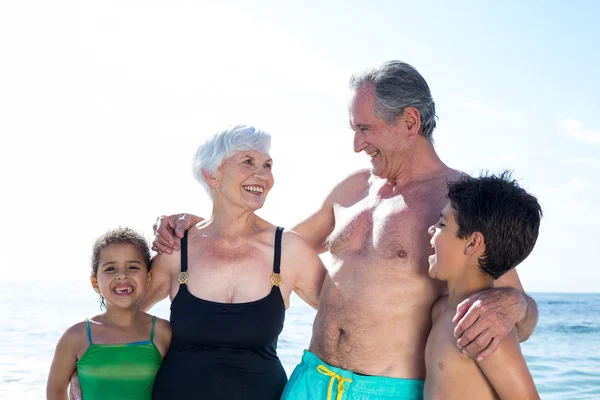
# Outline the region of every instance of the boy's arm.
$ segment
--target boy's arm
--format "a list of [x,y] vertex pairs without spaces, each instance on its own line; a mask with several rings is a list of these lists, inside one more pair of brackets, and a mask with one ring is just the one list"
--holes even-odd
[[535,386],[534,382],[521,351],[516,331],[512,330],[500,344],[497,350],[492,355],[477,363],[498,395],[500,399],[518,399],[522,400],[539,399],[539,395]]
[[72,375],[76,368],[77,358],[77,349],[81,344],[80,334],[75,326],[68,329],[63,335],[57,344],[50,370],[47,383],[46,394],[47,400],[66,400],[70,380]]

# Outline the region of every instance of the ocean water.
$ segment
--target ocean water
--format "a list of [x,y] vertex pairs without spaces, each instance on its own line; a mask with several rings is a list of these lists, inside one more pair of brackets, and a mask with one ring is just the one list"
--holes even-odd
[[[99,312],[98,299],[87,282],[14,282],[0,281],[0,399],[44,399],[47,375],[57,341],[67,327]],[[535,293],[534,297],[538,303],[540,312],[539,324],[534,334],[522,347],[542,399],[600,399],[600,294],[561,294]],[[286,317],[286,325],[279,342],[279,355],[289,375],[300,359],[303,350],[308,344],[315,312],[294,296]],[[151,312],[163,318],[169,318],[169,302],[161,302]]]

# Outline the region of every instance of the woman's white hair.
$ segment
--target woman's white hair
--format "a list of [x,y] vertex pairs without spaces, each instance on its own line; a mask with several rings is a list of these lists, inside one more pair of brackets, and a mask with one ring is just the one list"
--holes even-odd
[[211,189],[203,176],[202,171],[206,171],[209,175],[214,175],[224,160],[232,156],[239,151],[245,151],[252,150],[264,153],[269,153],[271,145],[271,136],[267,133],[254,127],[245,125],[232,125],[225,130],[217,133],[210,138],[198,148],[195,154],[193,162],[193,173],[196,180],[200,183],[207,193],[210,198],[212,198]]

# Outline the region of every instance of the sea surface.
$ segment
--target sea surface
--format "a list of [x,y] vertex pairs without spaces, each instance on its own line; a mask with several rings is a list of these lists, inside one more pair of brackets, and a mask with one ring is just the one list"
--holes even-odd
[[[0,399],[44,399],[47,375],[57,341],[67,327],[99,312],[97,296],[87,282],[26,282],[0,281]],[[534,293],[541,314],[535,334],[521,346],[542,399],[600,399],[600,294],[567,294]],[[315,312],[295,296],[286,317],[285,329],[280,337],[278,352],[289,375],[300,359],[302,352],[308,345]],[[164,318],[169,318],[169,302],[162,302],[153,308],[152,313]]]

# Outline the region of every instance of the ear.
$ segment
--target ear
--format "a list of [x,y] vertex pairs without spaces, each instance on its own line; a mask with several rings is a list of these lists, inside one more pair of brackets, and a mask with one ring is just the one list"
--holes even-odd
[[421,120],[419,111],[414,107],[406,107],[402,116],[401,120],[408,132],[408,138],[413,139],[418,136],[420,130],[421,124]]
[[485,240],[483,234],[480,232],[475,232],[469,236],[467,239],[464,252],[465,255],[474,255],[480,252],[483,253],[485,250]]
[[211,188],[215,189],[219,187],[219,181],[218,183],[217,173],[210,173],[207,171],[203,169],[202,174],[204,178],[207,183]]
[[95,292],[96,291],[99,295],[100,293],[100,292],[98,284],[97,278],[93,276],[90,277],[90,282]]
[[149,286],[152,280],[152,271],[151,269],[148,273],[147,281],[147,285]]

